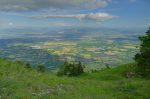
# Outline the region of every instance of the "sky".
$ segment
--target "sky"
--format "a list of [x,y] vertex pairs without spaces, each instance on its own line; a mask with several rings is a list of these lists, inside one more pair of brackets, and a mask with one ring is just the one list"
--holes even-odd
[[96,27],[117,28],[139,28],[143,29],[144,28],[148,28],[150,25],[150,0],[0,0],[0,27],[1,29],[6,28],[11,28],[32,27],[37,27],[41,28],[46,27],[58,28],[73,27]]

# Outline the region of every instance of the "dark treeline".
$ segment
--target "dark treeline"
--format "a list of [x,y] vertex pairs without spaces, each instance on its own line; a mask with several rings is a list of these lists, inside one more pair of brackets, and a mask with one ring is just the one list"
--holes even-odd
[[64,76],[62,75],[71,76],[77,76],[83,73],[84,73],[84,65],[82,65],[82,63],[80,61],[76,62],[77,61],[69,62],[66,60],[62,66],[60,68],[57,74],[59,76]]

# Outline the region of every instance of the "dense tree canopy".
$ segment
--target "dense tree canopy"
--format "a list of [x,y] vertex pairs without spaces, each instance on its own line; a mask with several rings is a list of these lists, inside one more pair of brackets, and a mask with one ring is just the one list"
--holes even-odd
[[150,27],[148,31],[147,31],[145,36],[143,36],[139,37],[140,42],[141,40],[140,48],[140,52],[135,55],[135,60],[137,63],[138,69],[138,73],[140,73],[140,75],[145,76],[146,76],[150,75]]

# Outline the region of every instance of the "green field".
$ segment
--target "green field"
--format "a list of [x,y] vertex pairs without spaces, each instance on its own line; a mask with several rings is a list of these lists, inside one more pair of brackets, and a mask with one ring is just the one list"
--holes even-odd
[[99,71],[95,73],[84,73],[83,75],[76,77],[57,77],[54,73],[46,72],[45,73],[37,72],[36,69],[28,69],[24,68],[24,64],[20,62],[14,62],[2,59],[0,59],[0,98],[3,99],[149,99],[150,95],[150,80],[138,77],[126,78],[123,75],[125,71],[131,71],[134,69],[132,64],[128,65],[121,66],[111,69],[106,69]]

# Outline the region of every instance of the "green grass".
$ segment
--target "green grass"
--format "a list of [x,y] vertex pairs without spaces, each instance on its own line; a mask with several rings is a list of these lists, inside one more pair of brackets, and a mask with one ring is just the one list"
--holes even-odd
[[78,77],[57,77],[55,74],[47,72],[43,73],[38,72],[34,69],[28,69],[24,68],[24,64],[19,62],[14,62],[2,59],[0,59],[0,99],[148,99],[150,96],[150,80],[138,77],[126,78],[123,75],[123,73],[128,70],[132,71],[132,67],[131,69],[129,68],[133,65],[126,65],[111,69],[105,69],[95,73],[85,73],[82,75]]

